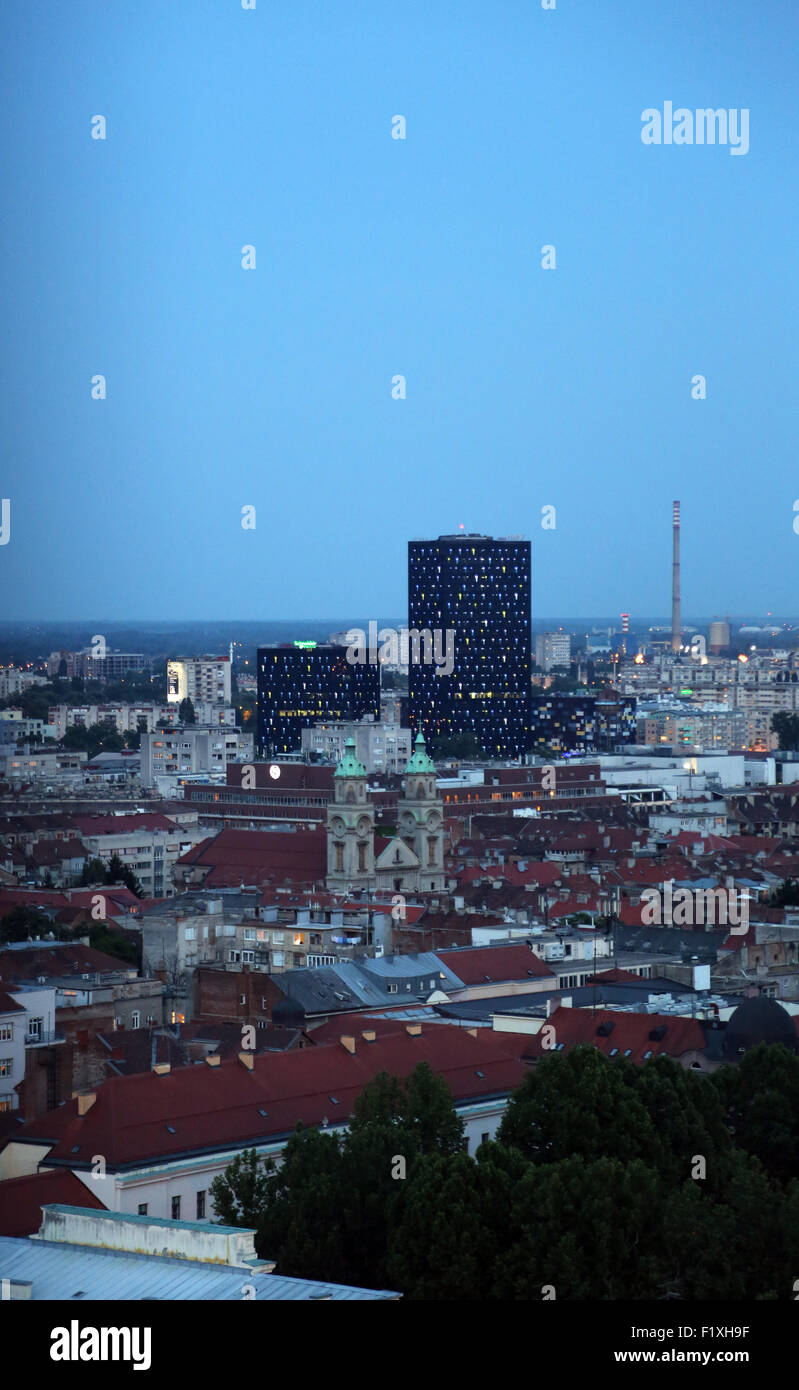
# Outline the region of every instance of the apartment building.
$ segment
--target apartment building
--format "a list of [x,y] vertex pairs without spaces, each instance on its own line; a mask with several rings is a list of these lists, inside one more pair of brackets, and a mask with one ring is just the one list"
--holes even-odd
[[545,632],[536,636],[535,645],[535,656],[536,664],[541,670],[548,672],[555,667],[569,667],[571,659],[571,638],[569,634],[560,632]]
[[396,723],[378,723],[368,717],[358,722],[317,723],[301,731],[301,750],[304,754],[313,753],[329,761],[338,763],[343,758],[347,739],[354,738],[356,747],[355,756],[365,766],[367,773],[380,772],[402,775],[412,754],[412,734],[410,728],[402,728]]
[[174,894],[173,871],[179,858],[205,837],[196,826],[182,826],[161,815],[127,816],[113,816],[77,817],[74,822],[80,830],[81,839],[91,857],[97,857],[107,863],[113,855],[117,854],[123,864],[135,874],[145,897],[168,897]]
[[167,700],[171,703],[177,703],[189,697],[193,703],[204,702],[214,704],[231,705],[232,695],[231,662],[229,656],[206,656],[201,658],[175,658],[167,661]]
[[18,694],[32,687],[47,683],[47,678],[21,668],[7,667],[0,666],[0,699],[6,699]]
[[187,776],[205,773],[218,773],[224,778],[227,764],[237,762],[246,763],[253,758],[253,735],[244,733],[233,727],[204,728],[197,725],[180,725],[173,729],[142,734],[141,743],[141,784],[147,788],[158,784],[158,778]]

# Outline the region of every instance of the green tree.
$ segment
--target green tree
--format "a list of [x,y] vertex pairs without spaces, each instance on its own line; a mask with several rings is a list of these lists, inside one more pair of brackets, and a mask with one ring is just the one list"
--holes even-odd
[[799,749],[799,715],[782,711],[772,715],[771,722],[771,730],[778,735],[780,751],[793,751]]
[[481,1287],[490,1283],[493,1267],[498,1254],[498,1232],[488,1224],[484,1216],[485,1187],[477,1163],[465,1152],[452,1156],[429,1153],[420,1158],[406,1182],[400,1216],[392,1233],[387,1270],[389,1285],[403,1291],[411,1299],[469,1300],[478,1297]]
[[624,1161],[640,1158],[647,1162],[655,1162],[659,1141],[648,1113],[635,1091],[635,1068],[622,1058],[610,1061],[592,1047],[581,1046],[564,1053],[552,1051],[541,1059],[512,1095],[498,1132],[500,1143],[515,1147],[536,1163],[554,1163],[577,1152],[587,1161],[611,1156]]
[[131,868],[123,862],[115,852],[110,858],[108,863],[105,881],[108,886],[121,883],[128,887],[137,897],[142,897],[142,889]]
[[57,937],[63,929],[57,929],[46,914],[25,905],[17,905],[0,920],[0,942],[5,943],[21,942],[51,934]]
[[799,1174],[799,1056],[778,1044],[760,1044],[745,1053],[738,1065],[722,1067],[712,1078],[724,1107],[725,1117],[735,1144],[758,1159],[768,1174],[783,1184]]
[[299,1126],[284,1148],[281,1167],[268,1178],[263,1214],[258,1226],[256,1248],[261,1256],[276,1259],[280,1273],[290,1276],[349,1283],[348,1267],[345,1256],[345,1203],[348,1195],[344,1186],[341,1141],[337,1134]]
[[496,1268],[495,1293],[504,1299],[541,1300],[547,1287],[553,1287],[558,1300],[604,1300],[658,1298],[664,1275],[662,1255],[663,1231],[661,1184],[655,1171],[637,1159],[628,1163],[605,1157],[589,1162],[577,1154],[540,1167],[531,1165],[517,1186],[513,1208],[515,1237]]
[[734,1150],[722,1160],[723,1179],[719,1186],[722,1196],[714,1196],[703,1181],[688,1181],[667,1196],[663,1214],[664,1253],[667,1263],[669,1288],[685,1300],[744,1300],[771,1299],[792,1300],[795,1296],[796,1252],[799,1247],[799,1183],[792,1181],[785,1190],[775,1189],[756,1158]]
[[799,881],[789,877],[781,882],[779,886],[773,891],[770,897],[770,902],[775,906],[782,907],[799,905]]
[[223,1224],[257,1229],[264,1219],[266,1213],[270,1179],[276,1168],[271,1159],[260,1158],[255,1148],[243,1150],[210,1185],[210,1192],[216,1218]]
[[196,723],[196,717],[193,702],[189,696],[180,701],[178,712],[180,722],[185,725],[192,725]]
[[78,886],[86,887],[107,884],[107,869],[103,860],[95,856],[85,861]]

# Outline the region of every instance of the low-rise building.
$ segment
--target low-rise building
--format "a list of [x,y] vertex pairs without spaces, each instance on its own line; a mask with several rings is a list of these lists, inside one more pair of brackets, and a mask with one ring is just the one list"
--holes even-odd
[[368,717],[359,722],[317,723],[301,731],[301,749],[304,754],[313,753],[327,761],[338,763],[343,758],[347,741],[352,738],[355,742],[355,755],[365,766],[367,773],[382,772],[393,774],[402,774],[412,753],[412,734],[410,729],[401,727],[395,723],[379,723]]
[[204,728],[197,725],[188,725],[141,735],[141,778],[143,787],[152,787],[167,775],[175,780],[175,787],[179,787],[181,776],[218,773],[223,781],[228,764],[246,762],[253,757],[253,736],[227,726]]

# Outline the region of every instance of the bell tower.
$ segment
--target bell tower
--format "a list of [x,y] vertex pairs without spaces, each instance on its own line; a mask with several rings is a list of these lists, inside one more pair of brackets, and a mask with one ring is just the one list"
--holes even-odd
[[357,759],[355,739],[351,736],[346,740],[344,754],[334,773],[334,799],[328,804],[326,821],[327,843],[327,872],[326,883],[329,888],[346,888],[349,884],[354,888],[375,887],[374,854],[374,809],[367,793],[367,776],[365,766]]
[[398,834],[413,851],[419,861],[418,886],[420,891],[443,890],[445,886],[443,813],[441,802],[437,794],[435,765],[427,753],[424,736],[419,732],[415,740],[413,754],[406,767],[403,796],[398,800]]

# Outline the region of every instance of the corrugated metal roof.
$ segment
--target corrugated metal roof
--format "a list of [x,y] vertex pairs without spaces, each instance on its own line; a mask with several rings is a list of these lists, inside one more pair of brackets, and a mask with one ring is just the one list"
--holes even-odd
[[334,1301],[397,1299],[400,1295],[390,1291],[377,1291],[266,1274],[251,1274],[245,1269],[227,1268],[158,1256],[128,1254],[0,1236],[0,1279],[31,1281],[31,1299],[56,1301],[209,1300],[239,1301],[243,1299],[293,1301],[328,1298]]

